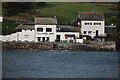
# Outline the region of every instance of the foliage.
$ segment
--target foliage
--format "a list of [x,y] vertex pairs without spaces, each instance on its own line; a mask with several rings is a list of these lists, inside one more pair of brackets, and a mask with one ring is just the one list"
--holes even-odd
[[108,34],[107,37],[108,40],[117,41],[118,41],[118,37],[120,40],[120,33],[111,33],[113,34]]
[[114,16],[112,16],[110,20],[110,23],[116,25],[117,25],[118,19],[118,17]]
[[[54,2],[56,3],[50,2],[47,3],[43,2],[28,2],[30,3],[26,2],[18,3],[14,2],[10,2],[8,3],[3,3],[3,9],[6,9],[4,13],[7,12],[7,15],[15,15],[19,13],[23,13],[26,12],[24,13],[28,12],[31,13],[35,15],[42,16],[50,17],[57,16],[57,18],[61,21],[71,21],[76,19],[76,16],[78,12],[90,12],[94,10],[96,12],[104,12],[105,14],[107,13],[111,13],[111,16],[106,17],[104,18],[108,18],[107,19],[116,14],[117,14],[117,9],[116,11],[108,9],[111,7],[116,7],[115,4],[109,3],[94,3],[96,4],[90,3],[80,3],[76,2],[78,3],[74,2],[73,3],[67,2],[58,2],[60,3]],[[106,14],[105,16],[107,16]]]
[[[48,3],[44,2],[3,2],[3,11],[2,11],[4,16],[16,16],[24,18],[29,17],[31,17],[28,19],[32,19],[34,15],[35,16],[48,17],[52,17],[57,16],[58,22],[58,24],[67,25],[77,26],[76,20],[77,16],[77,13],[80,12],[91,12],[93,10],[96,12],[104,12],[106,21],[106,24],[112,24],[110,23],[116,24],[116,22],[118,18],[116,18],[117,13],[119,11],[115,10],[111,10],[110,8],[112,7],[116,8],[116,3],[82,3],[76,2],[78,3],[74,2],[70,3],[71,2],[58,2],[60,3],[54,2],[46,2]],[[14,28],[16,27],[16,24],[12,23],[8,23],[4,22],[2,28],[3,26],[3,34],[10,34],[10,32],[14,32]],[[9,26],[9,28],[6,28],[6,26]],[[116,16],[116,17],[110,17],[112,16]],[[10,26],[11,25],[13,26]]]
[[20,24],[11,23],[7,23],[5,22],[3,23],[2,24],[2,35],[6,35],[16,32],[15,28]]

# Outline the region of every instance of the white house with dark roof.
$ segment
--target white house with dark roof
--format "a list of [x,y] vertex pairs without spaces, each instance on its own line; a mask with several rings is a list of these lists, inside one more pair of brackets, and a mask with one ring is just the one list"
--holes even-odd
[[78,26],[80,27],[81,33],[83,36],[89,36],[94,39],[96,37],[101,36],[105,36],[105,25],[104,14],[101,12],[80,12],[78,15]]
[[105,36],[105,25],[104,14],[101,12],[80,12],[78,15],[78,24],[79,28],[77,28],[70,26],[57,25],[57,18],[49,18],[35,17],[34,24],[35,25],[24,25],[20,24],[16,29],[22,30],[20,31],[22,32],[18,32],[10,35],[4,36],[0,36],[0,40],[5,41],[14,41],[12,40],[19,41],[29,41],[40,42],[44,42],[48,41],[51,42],[58,41],[56,42],[67,41],[71,40],[73,41],[83,43],[83,40],[81,36],[79,35],[82,35],[85,39],[87,35],[88,36],[89,36],[94,39],[94,38],[98,37],[102,37]]
[[56,33],[57,19],[55,18],[44,18],[36,17],[35,20],[35,29],[36,39],[35,40],[36,42],[41,41],[45,42],[46,41],[51,41],[49,42],[55,41],[56,37]]
[[3,41],[26,41],[41,42],[47,42],[45,41],[52,42],[56,42],[54,41],[60,42],[67,41],[67,42],[71,40],[77,42],[83,43],[83,40],[81,39],[79,39],[79,32],[78,30],[80,29],[71,26],[67,26],[57,25],[57,19],[55,18],[46,18],[36,17],[35,20],[35,24],[33,25],[24,25],[20,24],[16,29],[19,30],[21,30],[21,32],[19,32],[9,35],[4,36],[0,36],[0,39]]
[[20,24],[16,29],[23,31],[21,32],[17,32],[17,41],[35,41],[35,29],[34,25],[24,25]]

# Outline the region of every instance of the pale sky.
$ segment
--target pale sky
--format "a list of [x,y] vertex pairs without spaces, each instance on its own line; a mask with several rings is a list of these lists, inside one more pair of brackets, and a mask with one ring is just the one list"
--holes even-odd
[[5,2],[42,2],[40,1],[45,2],[119,2],[120,0],[0,0],[0,1]]

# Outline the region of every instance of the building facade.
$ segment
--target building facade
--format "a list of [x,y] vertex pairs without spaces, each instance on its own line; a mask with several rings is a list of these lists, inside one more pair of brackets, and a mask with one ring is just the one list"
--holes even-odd
[[55,18],[46,18],[36,17],[35,20],[35,24],[33,25],[23,25],[21,24],[15,29],[20,30],[22,31],[20,32],[19,32],[9,35],[4,36],[0,36],[0,39],[3,41],[26,41],[41,42],[69,42],[71,40],[72,42],[76,42],[83,43],[83,40],[81,39],[79,39],[79,31],[78,33],[77,28],[71,26],[67,26],[57,25],[57,19]]
[[81,33],[80,31],[81,35],[85,36],[89,36],[93,39],[99,36],[104,36],[105,34],[105,24],[104,17],[103,13],[99,12],[80,12],[78,15],[78,26],[80,27]]
[[[105,31],[105,25],[104,14],[101,12],[80,12],[78,15],[78,20],[77,18],[78,24],[78,28],[70,26],[57,25],[57,18],[46,18],[40,17],[36,17],[35,16],[34,23],[33,25],[23,25],[21,24],[15,29],[20,30],[21,30],[21,32],[17,32],[13,34],[4,36],[1,35],[0,38],[0,40],[5,41],[25,41],[42,42],[68,42],[70,41],[83,43],[83,39],[87,39],[89,36],[91,39],[95,39],[100,37],[101,38],[105,37],[106,36]],[[82,38],[81,36],[82,34]]]

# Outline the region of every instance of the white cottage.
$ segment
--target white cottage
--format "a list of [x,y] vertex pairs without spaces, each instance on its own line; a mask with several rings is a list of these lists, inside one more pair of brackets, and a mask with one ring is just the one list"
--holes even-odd
[[35,26],[33,25],[24,25],[20,24],[17,28],[14,29],[21,30],[21,32],[17,32],[17,40],[15,41],[35,41],[35,37],[37,37],[35,35],[36,31],[35,30]]
[[[76,31],[79,29],[71,26],[67,26],[57,25],[57,19],[55,18],[46,18],[36,17],[35,20],[35,24],[33,25],[23,25],[21,24],[15,29],[20,30],[21,30],[21,32],[13,33],[15,34],[5,36],[0,36],[0,38],[2,37],[2,41],[26,41],[41,42],[65,42],[63,41],[67,42],[71,40],[71,41],[83,43],[83,40],[81,39],[79,39],[79,31]],[[13,35],[15,36],[12,36]]]
[[35,39],[36,42],[41,41],[45,42],[46,41],[51,41],[49,42],[55,41],[56,37],[56,33],[57,19],[55,18],[44,18],[36,17],[35,20],[35,30],[36,34],[35,32],[36,36],[36,41]]
[[78,15],[78,25],[81,29],[81,33],[85,39],[87,36],[88,36],[92,38],[93,39],[100,36],[105,36],[105,25],[104,14],[101,12],[80,12]]

